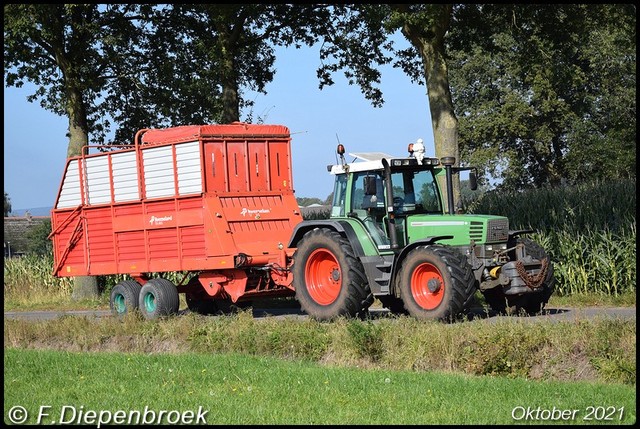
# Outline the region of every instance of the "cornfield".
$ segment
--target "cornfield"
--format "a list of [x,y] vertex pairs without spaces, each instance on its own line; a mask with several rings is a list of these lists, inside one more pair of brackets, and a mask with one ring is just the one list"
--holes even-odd
[[487,193],[473,203],[470,210],[474,213],[483,213],[508,216],[511,229],[533,229],[538,232],[530,237],[543,246],[553,261],[557,280],[556,291],[557,295],[590,294],[616,295],[636,291],[636,179],[616,181],[585,184],[570,188],[543,188],[520,193]]
[[73,285],[73,279],[69,278],[57,278],[52,275],[53,269],[53,255],[50,253],[43,256],[32,254],[21,257],[4,259],[4,290],[5,298],[9,297],[50,296],[67,296],[71,294]]

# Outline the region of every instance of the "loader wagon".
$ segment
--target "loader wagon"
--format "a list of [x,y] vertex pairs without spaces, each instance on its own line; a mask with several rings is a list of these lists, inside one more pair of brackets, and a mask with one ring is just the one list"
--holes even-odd
[[[185,293],[189,308],[202,313],[211,313],[255,296],[285,296],[293,294],[292,279],[289,268],[294,249],[287,247],[292,231],[303,219],[294,195],[291,165],[290,132],[286,126],[235,123],[223,125],[183,126],[173,128],[139,130],[130,146],[100,146],[101,152],[68,158],[51,217],[55,276],[66,277],[124,274],[132,277],[114,286],[111,296],[111,308],[120,315],[139,307],[148,318],[176,312],[179,306],[178,293]],[[184,284],[175,285],[161,275],[170,272],[185,272]]]

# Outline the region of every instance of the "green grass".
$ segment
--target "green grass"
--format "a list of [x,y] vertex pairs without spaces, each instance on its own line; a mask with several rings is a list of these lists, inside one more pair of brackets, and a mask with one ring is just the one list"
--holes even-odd
[[552,295],[547,306],[548,308],[569,307],[575,308],[592,307],[636,307],[636,291],[629,291],[617,295],[613,295],[586,293],[578,293],[570,295]]
[[[217,424],[500,424],[554,422],[548,419],[564,410],[574,417],[557,422],[578,424],[593,423],[630,424],[636,421],[636,392],[634,387],[616,384],[551,382],[406,371],[328,367],[301,361],[295,362],[233,354],[202,354],[188,353],[171,355],[128,353],[73,353],[61,351],[20,350],[9,348],[4,351],[4,410],[6,423],[9,411],[16,406],[24,407],[29,413],[28,423],[36,423],[40,407],[49,406],[41,423],[60,422],[61,410],[67,410],[61,423],[87,423],[97,426],[97,417],[89,414],[122,411],[125,415],[149,409],[158,413],[162,410],[173,411],[172,416],[193,411],[192,418],[201,407],[206,419],[198,423]],[[611,407],[610,421],[584,421],[590,407]],[[528,407],[540,411],[532,413],[533,421],[522,417]]]
[[66,316],[57,319],[36,321],[4,319],[4,348],[42,348],[75,351],[98,352],[176,353],[191,352],[207,354],[232,353],[270,357],[291,361],[309,361],[329,366],[446,372],[456,374],[485,375],[536,380],[593,381],[612,383],[636,384],[636,325],[634,320],[606,319],[527,322],[526,318],[508,318],[497,320],[475,320],[448,324],[415,320],[407,316],[366,321],[343,319],[326,323],[295,317],[271,317],[255,318],[248,311],[232,316],[209,317],[187,314],[166,319],[149,321],[133,314],[121,319],[110,317],[100,319]]

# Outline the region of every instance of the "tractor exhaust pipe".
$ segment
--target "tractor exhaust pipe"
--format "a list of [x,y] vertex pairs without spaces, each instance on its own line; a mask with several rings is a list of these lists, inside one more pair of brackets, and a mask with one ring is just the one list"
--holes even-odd
[[399,248],[396,228],[395,223],[393,204],[393,186],[391,180],[391,172],[390,167],[387,160],[383,158],[382,162],[384,169],[386,181],[386,191],[387,195],[386,208],[389,225],[388,225],[390,244],[391,249],[395,249]]
[[446,184],[448,207],[448,211],[451,215],[455,214],[454,200],[453,193],[452,168],[455,163],[455,157],[442,157],[440,162],[444,165],[446,174]]

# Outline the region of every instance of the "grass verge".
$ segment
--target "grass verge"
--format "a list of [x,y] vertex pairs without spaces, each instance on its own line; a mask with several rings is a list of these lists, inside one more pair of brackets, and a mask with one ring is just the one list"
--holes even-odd
[[390,370],[434,371],[538,380],[589,381],[636,384],[636,325],[634,320],[607,319],[559,321],[539,321],[534,324],[517,318],[496,321],[476,320],[450,324],[418,321],[406,316],[363,321],[345,319],[324,323],[294,316],[254,318],[250,311],[231,316],[207,317],[189,313],[168,319],[147,321],[134,314],[121,319],[110,317],[98,319],[68,316],[52,320],[34,321],[4,319],[4,347],[96,352],[181,353],[231,353],[315,362],[329,366],[371,368]]
[[[630,424],[636,421],[636,390],[631,386],[580,382],[537,382],[526,380],[377,369],[329,368],[306,362],[291,362],[271,358],[231,354],[199,354],[81,353],[46,350],[21,350],[5,348],[4,407],[5,416],[14,415],[16,407],[24,407],[28,414],[26,423],[107,424],[117,415],[124,419],[124,423],[141,423],[144,416],[152,423],[266,424],[432,424],[597,423]],[[164,418],[158,418],[164,409]]]

